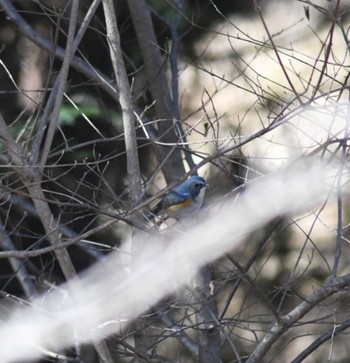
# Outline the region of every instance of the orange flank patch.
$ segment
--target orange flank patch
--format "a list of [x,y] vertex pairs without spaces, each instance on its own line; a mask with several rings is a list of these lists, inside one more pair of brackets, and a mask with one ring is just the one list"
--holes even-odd
[[175,205],[173,205],[167,208],[170,212],[174,212],[191,204],[192,200],[192,197],[189,197],[189,198],[182,202]]

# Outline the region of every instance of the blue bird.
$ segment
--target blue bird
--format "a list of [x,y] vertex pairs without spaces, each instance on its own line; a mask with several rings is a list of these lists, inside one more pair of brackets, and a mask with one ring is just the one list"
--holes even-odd
[[179,220],[186,216],[193,216],[201,207],[203,203],[206,184],[205,180],[199,176],[191,176],[191,177],[174,188],[167,194],[160,201],[151,211],[151,218],[157,215],[161,215],[163,217],[170,217]]

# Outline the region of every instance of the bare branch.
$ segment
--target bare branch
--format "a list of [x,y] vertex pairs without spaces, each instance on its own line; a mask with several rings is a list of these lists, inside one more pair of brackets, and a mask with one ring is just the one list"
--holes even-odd
[[337,335],[350,327],[350,319],[346,320],[340,324],[335,326],[332,330],[327,332],[323,334],[312,343],[309,347],[299,354],[296,358],[291,361],[291,363],[299,363],[301,362],[311,354],[319,347],[325,342],[333,338]]
[[57,88],[54,93],[55,101],[50,118],[50,119],[41,156],[40,163],[40,168],[41,174],[46,164],[46,163],[51,147],[52,142],[56,131],[58,120],[60,110],[69,70],[71,61],[75,51],[76,50],[73,43],[74,39],[77,19],[79,6],[79,0],[73,0],[71,7],[69,26],[67,39],[65,51],[65,55],[59,75],[57,81]]
[[122,109],[126,151],[129,188],[130,192],[129,193],[132,204],[135,204],[140,201],[141,195],[141,180],[139,163],[136,138],[134,109],[132,101],[129,82],[126,72],[120,44],[120,39],[115,12],[113,0],[103,0],[103,6],[105,15],[107,31],[107,35],[109,43],[111,59],[119,91],[119,101]]
[[[19,261],[16,257],[8,256],[9,262],[25,293],[26,297],[30,299],[34,297],[34,296],[38,294],[37,290],[33,282],[33,280],[30,276],[24,263]],[[12,251],[16,253],[15,247],[10,238],[6,232],[5,226],[0,217],[0,245],[2,249],[8,252]]]
[[[54,44],[48,39],[44,37],[36,31],[22,18],[9,0],[0,0],[0,4],[17,27],[20,32],[34,43],[43,49],[49,52],[53,52],[57,58],[63,61],[65,57],[65,50],[62,48]],[[117,99],[117,91],[113,86],[112,81],[101,72],[97,70],[90,64],[78,56],[73,56],[71,62],[71,66],[84,75],[89,79],[93,81],[114,99]]]
[[323,286],[318,289],[295,308],[280,319],[280,323],[275,322],[273,326],[260,342],[251,354],[246,362],[251,363],[261,362],[262,359],[266,353],[271,347],[274,342],[281,337],[281,335],[287,331],[295,323],[304,316],[319,303],[334,294],[347,287],[350,282],[350,274],[339,277],[333,277]]
[[[172,101],[164,69],[165,65],[160,53],[160,51],[152,22],[150,13],[147,7],[145,0],[128,0],[129,7],[144,62],[148,86],[155,102],[156,117],[159,120],[158,125],[159,141],[170,144],[176,143],[178,139],[175,132],[173,121],[176,116],[172,111]],[[157,147],[160,164],[164,159],[168,160],[163,165],[163,169],[166,180],[170,182],[184,174],[184,167],[182,161],[181,152],[176,148],[171,148]]]
[[[42,139],[44,135],[44,130],[48,122],[49,118],[51,119],[54,106],[57,102],[57,98],[56,98],[61,77],[57,77],[53,88],[50,94],[49,98],[47,102],[37,130],[32,144],[31,159],[31,163],[36,164],[39,160],[39,156],[40,150],[42,143]],[[71,53],[69,57],[70,64],[74,66],[74,54],[78,48],[81,41],[101,1],[102,0],[94,0],[87,12],[84,19],[74,40],[71,49],[68,51]],[[68,64],[65,57],[63,60]],[[66,40],[69,42],[69,39]],[[57,49],[57,46],[54,47]]]
[[277,58],[283,72],[289,84],[294,95],[302,106],[303,102],[292,81],[289,76],[287,71],[279,54],[279,52],[275,44],[271,35],[268,27],[265,21],[261,11],[261,7],[258,4],[257,0],[253,0],[255,8],[255,9],[259,15],[260,18],[263,25],[268,36]]

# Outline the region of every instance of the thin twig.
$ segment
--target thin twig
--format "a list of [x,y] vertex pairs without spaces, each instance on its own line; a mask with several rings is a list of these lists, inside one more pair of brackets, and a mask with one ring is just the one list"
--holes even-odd
[[71,7],[70,18],[68,32],[66,44],[65,55],[60,72],[58,76],[57,86],[55,94],[55,101],[52,112],[50,116],[50,120],[47,131],[45,135],[45,142],[42,150],[39,168],[42,173],[46,163],[52,144],[53,139],[55,134],[58,122],[59,114],[62,102],[69,70],[71,61],[75,51],[75,48],[73,44],[74,40],[76,26],[78,14],[79,6],[79,0],[73,0]]
[[171,331],[175,337],[177,337],[184,347],[191,353],[194,358],[198,359],[198,346],[183,330],[185,329],[181,327],[181,326],[177,324],[169,314],[170,313],[164,313],[156,311],[156,313],[167,328],[167,329]]
[[350,319],[348,319],[343,322],[330,331],[327,332],[323,334],[319,337],[311,344],[305,349],[295,358],[290,362],[292,363],[300,363],[311,354],[319,347],[328,340],[332,338],[350,327]]
[[319,303],[342,289],[347,288],[350,281],[350,274],[339,277],[333,277],[323,286],[319,288],[295,308],[287,314],[281,318],[281,323],[275,322],[273,326],[265,336],[260,341],[247,360],[246,363],[253,363],[260,362],[271,347],[273,343],[279,339],[283,333],[284,333],[289,329],[300,319]]
[[331,27],[329,31],[329,40],[326,48],[325,57],[318,81],[314,89],[313,95],[311,96],[310,101],[312,101],[316,95],[319,90],[323,77],[326,72],[327,67],[333,44],[333,39],[334,31],[338,15],[340,3],[340,0],[337,0],[337,2],[332,21]]
[[[8,256],[8,260],[27,298],[30,299],[34,296],[38,294],[38,292],[32,279],[29,274],[26,267],[23,262],[19,261],[19,259],[13,256]],[[0,246],[6,253],[11,251],[18,252],[15,247],[9,236],[6,232],[6,229],[0,217]]]
[[[16,9],[9,0],[0,0],[0,4],[8,16],[16,26],[21,33],[41,48],[51,53],[53,50],[55,55],[59,60],[64,60],[65,56],[65,50],[53,43],[31,27],[19,14]],[[96,83],[96,85],[102,89],[113,98],[117,100],[117,91],[111,79],[110,79],[100,71],[96,69],[89,63],[78,56],[74,56],[71,61],[71,66],[84,75],[90,80]]]
[[[167,143],[176,143],[178,140],[173,124],[175,116],[172,111],[172,101],[165,72],[165,65],[161,55],[151,17],[150,13],[145,0],[128,0],[128,4],[132,18],[145,67],[145,72],[149,89],[154,101],[156,101],[155,106],[156,119],[159,120],[158,127],[159,141]],[[173,148],[169,150],[159,145],[155,147],[165,178],[168,183],[183,175],[185,170],[183,165],[181,152],[178,148]],[[162,163],[166,158],[167,162]]]
[[289,76],[288,72],[287,71],[279,54],[279,52],[270,33],[269,29],[262,14],[261,7],[258,5],[257,0],[253,0],[256,12],[257,12],[260,18],[265,30],[267,34],[276,56],[283,72],[288,83],[289,84],[294,95],[302,106],[304,102],[301,99],[299,94],[295,88],[293,83]]
[[[31,162],[35,165],[39,160],[39,156],[40,150],[42,143],[42,139],[45,135],[44,130],[48,122],[49,117],[51,120],[51,115],[53,107],[56,101],[56,98],[58,86],[58,80],[61,78],[57,78],[54,85],[47,102],[42,116],[39,125],[38,129],[35,134],[31,149]],[[75,51],[77,50],[82,39],[101,1],[102,0],[94,0],[86,14],[84,19],[74,40],[73,45],[71,51],[71,65],[73,65],[73,60]]]
[[[13,250],[7,249],[9,250],[0,253],[0,258],[8,258],[12,257],[16,258],[23,259],[40,256],[44,254],[49,253],[63,249],[78,243],[85,239],[90,237],[94,234],[101,231],[110,226],[118,222],[118,219],[111,219],[93,228],[82,234],[68,240],[64,242],[46,247],[34,250],[30,250],[20,251],[12,249]],[[59,227],[56,229],[59,230]]]

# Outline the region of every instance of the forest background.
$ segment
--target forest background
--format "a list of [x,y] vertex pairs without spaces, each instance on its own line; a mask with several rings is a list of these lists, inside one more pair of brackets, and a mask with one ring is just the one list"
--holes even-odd
[[[347,339],[349,325],[349,191],[348,184],[350,7],[347,1],[305,0],[271,1],[168,0],[20,1],[0,0],[0,263],[1,362],[213,362],[347,362],[350,354]],[[150,208],[175,185],[197,172],[209,183],[202,211],[188,220],[157,223],[148,219]]]

